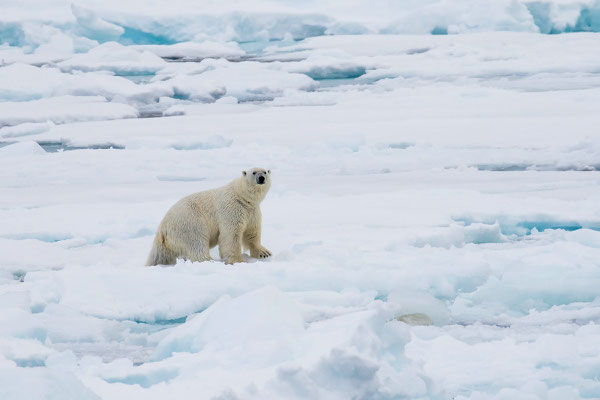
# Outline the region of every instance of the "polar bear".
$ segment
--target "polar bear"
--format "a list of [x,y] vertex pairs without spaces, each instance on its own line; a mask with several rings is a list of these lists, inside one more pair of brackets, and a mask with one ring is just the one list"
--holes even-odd
[[271,186],[271,171],[260,168],[253,168],[247,171],[242,171],[242,175],[223,187],[196,193],[183,198],[170,208],[159,225],[146,266],[175,264],[178,257],[193,261],[204,261],[211,260],[209,250],[218,244],[221,259],[227,264],[242,262],[242,245],[249,250],[252,257],[265,258],[271,256],[271,252],[261,245],[261,212],[259,206]]

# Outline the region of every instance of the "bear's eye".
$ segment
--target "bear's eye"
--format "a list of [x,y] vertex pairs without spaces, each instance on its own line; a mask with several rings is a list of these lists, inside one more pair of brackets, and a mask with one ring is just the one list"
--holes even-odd
[[253,172],[253,175],[256,175],[256,172]]

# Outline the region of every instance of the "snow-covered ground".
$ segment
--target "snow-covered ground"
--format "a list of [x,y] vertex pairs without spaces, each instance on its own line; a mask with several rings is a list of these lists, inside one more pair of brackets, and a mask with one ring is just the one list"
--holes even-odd
[[[184,2],[4,0],[0,12],[0,399],[161,399],[557,399],[600,398],[600,39],[600,0],[388,1],[371,0],[294,2],[278,0]],[[175,267],[143,267],[155,231],[166,210],[183,195],[225,184],[253,165],[272,169],[273,185],[263,205],[263,242],[275,256],[228,267],[220,262],[179,262]]]

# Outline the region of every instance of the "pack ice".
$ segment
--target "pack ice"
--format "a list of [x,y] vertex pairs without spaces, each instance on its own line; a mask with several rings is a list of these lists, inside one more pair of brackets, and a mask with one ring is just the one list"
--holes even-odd
[[[0,399],[62,400],[67,399],[365,399],[600,399],[600,51],[600,4],[597,0],[319,1],[79,1],[4,0],[0,11]],[[225,266],[213,251],[214,262],[194,263],[181,260],[173,267],[143,267],[159,221],[171,205],[186,194],[223,185],[254,165],[272,169],[273,185],[263,205],[263,243],[274,252],[273,258]]]

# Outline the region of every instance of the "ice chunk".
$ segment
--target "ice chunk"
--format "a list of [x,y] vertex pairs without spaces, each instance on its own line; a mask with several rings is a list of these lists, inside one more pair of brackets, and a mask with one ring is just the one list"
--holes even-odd
[[228,297],[222,298],[206,310],[192,318],[188,318],[185,324],[176,328],[159,343],[154,358],[161,359],[168,357],[175,352],[226,351],[238,352],[243,349],[239,356],[247,357],[257,364],[267,363],[268,364],[287,356],[291,350],[284,344],[269,349],[265,344],[277,339],[281,343],[282,337],[292,341],[304,332],[304,325],[302,317],[294,304],[278,289],[271,287],[265,287],[232,299]]
[[0,352],[5,358],[13,361],[20,367],[39,367],[45,365],[45,361],[53,351],[49,348],[45,346],[37,340],[31,339],[23,339],[12,337],[0,337]]
[[[209,68],[203,73],[188,75],[179,75],[164,83],[173,85],[176,94],[189,99],[206,100],[214,99],[225,95],[232,96],[241,101],[260,101],[271,100],[275,97],[283,95],[286,91],[307,90],[316,86],[314,81],[305,75],[285,72],[266,67],[262,64],[257,62],[240,62],[234,63],[223,60],[213,60],[207,59],[201,63]],[[224,88],[218,91],[218,87]]]
[[44,150],[37,142],[33,141],[24,141],[9,145],[4,147],[0,147],[0,155],[7,157],[20,157],[28,155],[42,155],[47,153]]
[[446,228],[431,229],[426,235],[419,235],[414,239],[413,244],[418,247],[428,246],[439,247],[448,247],[452,246],[461,247],[468,244],[502,243],[508,241],[507,237],[503,234],[500,223],[496,222],[492,224],[480,223],[473,223],[466,226],[452,225]]
[[60,96],[26,102],[6,102],[0,103],[0,125],[15,125],[27,122],[36,122],[51,121],[58,124],[70,122],[127,118],[134,118],[139,115],[136,109],[126,104],[109,102],[104,97],[96,96]]
[[144,45],[130,46],[141,51],[149,51],[161,57],[180,60],[200,60],[206,58],[220,58],[235,59],[243,56],[247,53],[240,48],[238,44],[234,42],[230,42],[224,43],[208,40],[201,42],[183,42],[170,45]]
[[366,74],[366,67],[350,60],[344,60],[344,57],[334,57],[316,54],[314,54],[302,61],[290,65],[285,69],[291,72],[303,73],[316,80],[329,79],[353,79]]
[[571,232],[567,232],[565,236],[567,240],[574,241],[582,244],[589,247],[600,248],[600,232],[598,231],[587,229],[576,230]]
[[50,122],[42,122],[40,123],[25,123],[15,126],[7,126],[0,128],[0,138],[11,138],[39,134],[48,131],[54,124]]
[[0,374],[0,397],[4,399],[52,400],[67,399],[90,400],[99,400],[100,398],[82,384],[80,380],[72,373],[58,370],[39,368],[3,368]]
[[71,10],[76,19],[78,25],[77,32],[81,35],[100,42],[104,42],[117,40],[125,31],[122,27],[108,22],[99,17],[91,10],[72,4],[71,6]]
[[2,307],[0,314],[0,336],[11,337],[15,337],[25,339],[35,339],[43,342],[47,336],[47,331],[43,324],[28,311],[14,307]]
[[0,99],[10,101],[25,101],[46,97],[67,95],[84,96],[103,96],[107,98],[134,103],[139,102],[143,103],[152,102],[162,96],[171,96],[173,93],[172,89],[159,82],[146,85],[138,85],[125,78],[99,73],[79,73],[73,74],[63,73],[55,68],[42,68],[16,63],[0,69],[0,80],[7,82],[0,87]]
[[223,85],[224,81],[213,80],[207,79],[201,75],[180,75],[164,83],[166,83],[171,86],[175,97],[196,102],[213,102],[226,94],[228,89]]
[[142,75],[153,74],[160,70],[166,66],[166,62],[155,54],[147,51],[140,51],[130,47],[127,47],[115,42],[107,42],[103,44],[95,47],[85,54],[79,54],[57,64],[59,68],[63,71],[69,72],[74,70],[85,71],[100,71],[102,70],[111,71],[118,75]]

